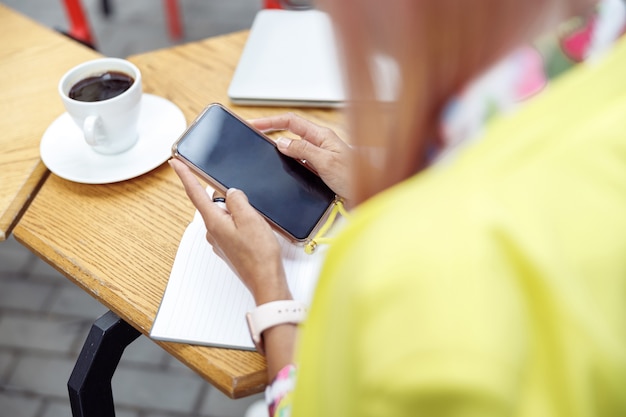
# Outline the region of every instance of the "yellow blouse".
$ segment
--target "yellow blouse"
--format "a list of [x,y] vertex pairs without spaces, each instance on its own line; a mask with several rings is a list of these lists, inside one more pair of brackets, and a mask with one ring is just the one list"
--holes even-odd
[[493,121],[484,138],[448,164],[434,167],[362,204],[329,253],[297,352],[298,378],[293,400],[293,416],[563,416],[626,416],[626,38],[597,65],[582,65],[555,81],[546,91],[514,115]]

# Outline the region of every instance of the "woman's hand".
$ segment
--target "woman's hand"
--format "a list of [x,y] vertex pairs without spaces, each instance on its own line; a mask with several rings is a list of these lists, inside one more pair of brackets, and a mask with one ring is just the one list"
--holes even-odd
[[214,203],[204,188],[189,168],[180,161],[171,160],[170,164],[180,178],[190,199],[202,216],[207,230],[206,238],[218,255],[228,263],[251,292],[257,305],[277,300],[292,299],[287,284],[278,241],[266,220],[249,204],[246,196],[241,190],[229,189],[226,196],[226,210]]
[[282,137],[277,140],[277,146],[280,152],[295,159],[305,160],[308,165],[315,170],[325,183],[338,195],[348,200],[351,200],[350,189],[350,178],[351,148],[336,135],[331,129],[319,126],[292,113],[264,118],[249,120],[249,123],[259,130],[265,132],[286,130],[298,136],[303,140],[293,140]]

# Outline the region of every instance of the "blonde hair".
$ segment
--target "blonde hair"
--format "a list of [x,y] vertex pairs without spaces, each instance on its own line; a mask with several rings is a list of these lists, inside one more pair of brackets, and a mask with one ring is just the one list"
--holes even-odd
[[[350,102],[347,111],[351,140],[357,150],[381,150],[383,160],[379,166],[374,167],[368,152],[358,153],[353,162],[353,181],[355,202],[359,203],[377,193],[411,176],[426,166],[428,149],[437,141],[439,116],[445,103],[465,85],[506,53],[546,26],[547,22],[566,12],[558,9],[564,2],[544,0],[361,0],[329,0],[322,3],[322,7],[331,15],[340,44],[343,59]],[[374,63],[381,56],[394,64],[398,81],[395,97],[389,101],[380,100],[377,88],[378,78]]]

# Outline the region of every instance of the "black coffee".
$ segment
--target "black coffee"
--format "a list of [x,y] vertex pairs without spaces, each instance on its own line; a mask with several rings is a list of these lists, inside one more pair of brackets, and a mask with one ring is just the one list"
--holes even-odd
[[69,97],[76,100],[86,102],[93,102],[105,100],[118,96],[130,88],[134,82],[134,78],[122,72],[109,71],[102,74],[86,78],[78,82],[72,86],[69,92]]

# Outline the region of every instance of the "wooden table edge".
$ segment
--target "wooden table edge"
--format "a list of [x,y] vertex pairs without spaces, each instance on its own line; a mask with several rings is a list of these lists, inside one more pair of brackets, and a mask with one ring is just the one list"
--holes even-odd
[[8,207],[0,219],[0,242],[5,241],[9,238],[13,231],[50,174],[50,172],[40,159],[32,171],[32,175],[27,180],[22,188]]

